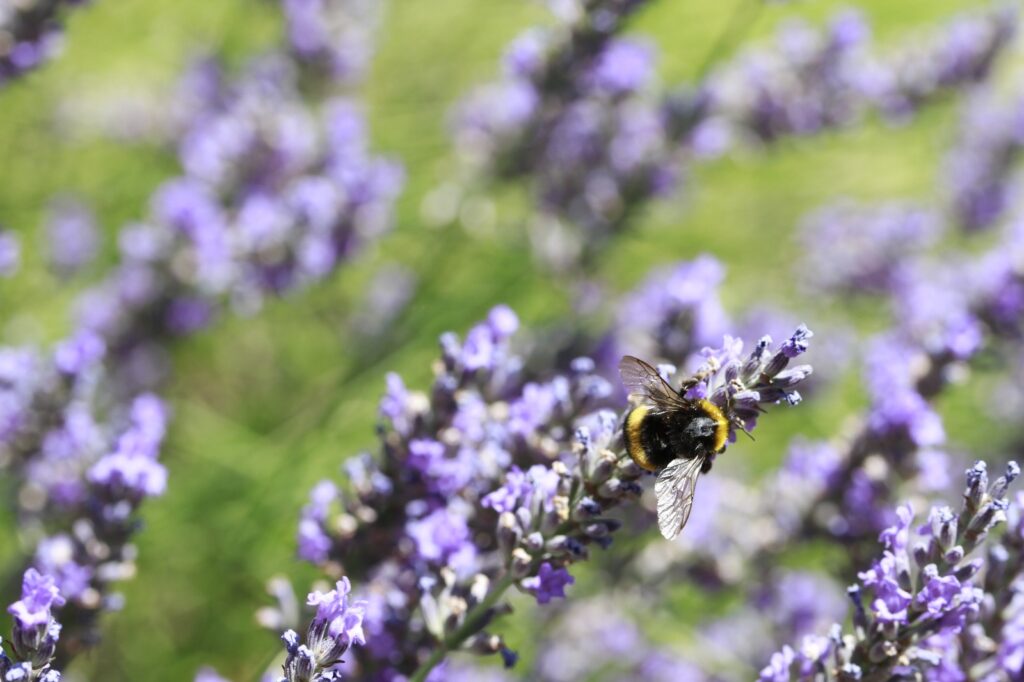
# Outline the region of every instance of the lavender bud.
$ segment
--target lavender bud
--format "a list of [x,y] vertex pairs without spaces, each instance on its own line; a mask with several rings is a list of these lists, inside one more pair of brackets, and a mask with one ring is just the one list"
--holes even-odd
[[868,620],[863,603],[861,589],[859,585],[850,585],[847,589],[847,595],[854,607],[853,620],[854,625],[859,629],[866,630],[868,626]]
[[772,380],[772,385],[781,388],[789,388],[795,386],[803,381],[813,373],[813,368],[809,365],[800,365],[779,372]]
[[521,548],[517,548],[512,553],[512,561],[510,569],[513,576],[519,579],[529,575],[533,560],[531,556],[526,551]]
[[1014,461],[1009,461],[1005,474],[995,481],[992,485],[989,491],[989,495],[996,500],[1000,500],[1004,498],[1009,486],[1020,474],[1020,466]]
[[590,518],[598,516],[602,513],[602,509],[599,503],[589,496],[586,496],[580,500],[576,508],[575,516],[578,518]]
[[500,650],[500,654],[502,658],[504,669],[510,669],[514,668],[519,658],[519,654],[505,646],[502,646]]
[[646,472],[638,464],[631,459],[618,459],[618,465],[615,471],[615,476],[625,481],[632,481],[641,477]]
[[617,460],[610,452],[602,452],[595,458],[592,469],[590,471],[588,482],[594,485],[600,485],[606,482],[615,473]]
[[898,624],[892,622],[888,622],[883,625],[882,634],[888,638],[882,641],[877,642],[869,649],[868,656],[873,663],[880,663],[897,655],[900,652],[897,646],[892,640],[898,632]]
[[953,576],[962,583],[972,579],[980,570],[984,565],[984,561],[980,559],[975,559],[956,569]]
[[617,478],[611,478],[600,485],[598,492],[601,497],[615,499],[621,497],[623,489],[623,482]]
[[1008,501],[1004,499],[996,499],[991,501],[982,508],[971,522],[968,528],[967,534],[967,538],[972,540],[976,543],[994,527],[1007,519],[1005,512],[1009,505]]
[[933,508],[930,521],[932,535],[938,542],[940,548],[944,551],[948,550],[956,542],[957,530],[957,519],[951,508],[947,507]]
[[515,515],[510,512],[503,512],[499,517],[497,531],[498,541],[503,555],[508,556],[521,540],[522,534]]
[[966,471],[967,485],[964,493],[964,497],[967,503],[965,511],[971,516],[980,506],[988,486],[987,465],[984,461],[978,460],[971,468]]
[[934,538],[927,542],[920,542],[915,544],[913,548],[913,554],[915,562],[918,567],[923,567],[928,564],[933,562],[933,555],[937,555]]
[[862,671],[859,665],[852,663],[845,663],[840,670],[839,677],[840,682],[852,682],[862,680]]
[[771,336],[765,335],[760,338],[757,342],[749,357],[743,366],[742,373],[743,377],[755,377],[761,373],[761,368],[764,361],[764,357],[772,343]]
[[539,532],[535,531],[527,535],[524,541],[524,545],[530,554],[535,554],[544,548],[544,536]]

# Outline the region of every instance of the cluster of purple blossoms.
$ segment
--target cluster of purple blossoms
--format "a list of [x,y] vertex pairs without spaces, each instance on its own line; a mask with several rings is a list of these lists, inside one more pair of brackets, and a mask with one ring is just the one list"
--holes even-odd
[[[866,342],[864,376],[871,403],[860,419],[828,442],[795,441],[781,468],[755,487],[736,480],[709,481],[705,510],[696,509],[691,530],[676,544],[647,548],[637,559],[638,569],[652,579],[685,572],[711,584],[737,585],[802,538],[826,537],[844,543],[852,561],[864,556],[877,533],[894,522],[892,507],[899,498],[926,496],[948,489],[952,458],[947,451],[945,426],[932,404],[951,383],[962,380],[971,360],[985,350],[993,357],[1018,358],[1024,287],[1019,273],[1020,251],[1019,222],[1010,222],[997,245],[986,253],[956,260],[927,258],[904,252],[894,257],[891,248],[856,247],[867,225],[880,225],[876,241],[917,239],[923,247],[935,228],[922,226],[915,212],[893,211],[891,203],[876,209],[818,212],[808,226],[822,225],[835,239],[806,238],[821,246],[813,257],[845,266],[820,275],[831,278],[825,292],[889,294],[894,318],[893,329]],[[846,261],[850,252],[863,255]],[[822,224],[830,218],[842,224]],[[843,259],[828,257],[841,252]]]
[[985,88],[964,102],[958,138],[946,158],[945,184],[952,196],[952,207],[961,227],[970,232],[992,227],[1015,200],[1014,165],[1024,147],[1024,100],[1017,91],[1009,99]]
[[696,668],[678,652],[666,647],[659,647],[645,637],[635,616],[640,610],[626,607],[642,602],[642,596],[627,590],[574,600],[566,603],[551,623],[546,624],[546,637],[540,640],[533,668],[523,673],[519,679],[542,679],[551,682],[571,682],[578,680],[637,682],[644,680],[660,682],[696,680]]
[[[145,499],[164,494],[168,474],[158,459],[166,429],[167,413],[161,401],[151,394],[140,394],[127,404],[116,406],[103,418],[96,413],[99,403],[97,390],[103,379],[97,355],[83,359],[79,349],[64,343],[55,353],[56,371],[27,354],[18,359],[16,350],[10,352],[20,379],[35,378],[42,380],[41,390],[31,394],[37,401],[7,415],[14,429],[3,434],[0,446],[6,458],[6,467],[21,483],[16,496],[19,518],[28,539],[36,542],[32,564],[56,584],[67,603],[62,621],[69,630],[61,641],[62,655],[70,655],[93,642],[96,619],[101,611],[118,608],[122,598],[112,589],[117,582],[134,576],[136,551],[131,539],[140,524],[136,511]],[[68,403],[56,402],[61,409],[49,412],[44,401],[62,398],[69,395]],[[14,390],[3,395],[16,402],[18,385],[11,385]]]
[[721,153],[731,141],[752,137],[766,144],[783,136],[808,135],[853,124],[875,109],[890,119],[903,120],[945,91],[966,87],[986,79],[996,59],[1005,52],[1016,30],[1016,13],[1010,8],[997,8],[985,13],[960,17],[951,22],[945,29],[891,53],[877,53],[869,48],[870,29],[858,13],[850,11],[839,14],[822,34],[803,24],[792,23],[782,27],[775,50],[755,49],[712,72],[705,86],[708,102],[705,118],[693,133],[693,145],[700,156]]
[[1004,611],[1016,613],[1012,597],[1016,576],[1004,572],[1008,564],[1020,565],[1019,502],[1014,505],[1013,521],[1000,540],[990,542],[984,556],[967,558],[981,550],[992,531],[1008,519],[1008,488],[1020,472],[1012,461],[1004,475],[989,485],[984,461],[968,469],[962,507],[958,512],[946,506],[933,506],[924,525],[915,527],[912,506],[903,504],[896,510],[895,523],[880,534],[883,552],[847,591],[853,605],[853,632],[847,635],[837,623],[828,636],[808,635],[797,650],[787,646],[774,656],[759,678],[764,681],[887,679],[918,676],[929,679],[1017,679],[1023,670],[1010,652],[1016,645],[1012,637],[1001,640],[1008,623]]
[[726,150],[728,145],[748,139],[769,143],[786,136],[812,134],[850,124],[860,115],[865,103],[864,94],[854,80],[869,62],[868,41],[871,32],[858,12],[848,11],[834,18],[824,31],[818,31],[806,24],[794,22],[784,25],[779,32],[775,49],[753,49],[739,56],[735,61],[717,66],[710,74],[704,87],[707,111],[691,140],[697,156],[714,156]]
[[360,80],[365,73],[374,49],[374,39],[381,12],[382,4],[373,0],[282,0],[290,53],[300,62],[320,70],[332,81],[349,82]]
[[309,594],[307,604],[316,609],[307,631],[305,643],[294,630],[288,630],[282,637],[288,656],[283,666],[284,674],[277,682],[329,682],[342,679],[336,668],[347,651],[354,645],[365,645],[366,641],[362,627],[367,605],[365,601],[350,600],[351,587],[348,579],[344,577],[336,583],[336,589],[326,592],[315,591]]
[[[586,11],[574,12],[553,28],[528,30],[515,39],[504,56],[505,78],[477,89],[460,104],[455,114],[454,136],[458,152],[475,178],[483,173],[505,179],[529,176],[539,211],[531,235],[539,253],[552,262],[573,262],[587,257],[627,219],[635,195],[643,197],[660,194],[674,186],[674,173],[665,154],[670,145],[660,105],[652,95],[654,76],[654,48],[646,42],[617,36],[627,18],[645,4],[644,0],[587,2]],[[590,236],[583,240],[574,231],[578,225]]]
[[[463,648],[480,653],[501,653],[508,664],[516,658],[499,636],[486,632],[490,621],[509,607],[500,600],[513,585],[543,604],[562,598],[573,581],[567,566],[588,556],[588,545],[608,546],[620,523],[607,512],[641,495],[643,470],[623,451],[620,416],[610,383],[594,373],[595,364],[584,357],[573,362],[570,371],[539,382],[523,378],[524,361],[512,353],[509,341],[518,324],[509,308],[497,307],[461,341],[450,333],[441,337],[442,357],[435,364],[435,380],[428,394],[412,392],[393,374],[380,407],[384,422],[379,459],[365,455],[346,462],[348,481],[343,492],[331,481],[316,485],[299,524],[299,554],[333,573],[357,576],[367,591],[366,629],[371,643],[357,655],[363,678],[389,680],[400,674],[421,679],[451,651]],[[805,351],[810,333],[802,327],[774,351],[766,337],[744,356],[742,342],[728,338],[725,349],[704,351],[704,368],[691,392],[717,404],[736,427],[752,430],[765,404],[800,402],[795,387],[811,372],[808,366],[788,367],[790,360]],[[432,649],[432,655],[424,661],[421,652]]]
[[[122,598],[110,589],[114,583],[134,576],[136,551],[131,541],[141,524],[137,512],[144,499],[164,493],[168,476],[158,457],[167,426],[166,408],[149,390],[159,386],[165,373],[166,354],[171,343],[209,324],[225,308],[252,312],[266,295],[282,295],[327,276],[388,227],[391,204],[402,180],[396,166],[369,153],[362,119],[354,102],[306,94],[312,79],[324,77],[317,54],[303,52],[295,61],[282,52],[254,59],[241,76],[229,78],[211,62],[193,72],[191,108],[182,121],[178,149],[184,175],[162,185],[152,196],[150,220],[124,228],[117,238],[121,259],[108,278],[78,299],[79,327],[49,353],[19,348],[0,349],[0,467],[11,474],[19,493],[13,498],[34,567],[58,585],[66,601],[59,655],[64,661],[96,642],[98,614],[119,608]],[[50,229],[83,247],[50,254],[55,269],[66,274],[80,267],[95,244],[83,209],[58,208]],[[339,26],[332,8],[290,5],[289,20],[309,27],[330,24],[320,47],[341,57],[348,23]],[[307,34],[297,28],[291,38]]]
[[53,57],[61,50],[63,37],[60,21],[61,14],[71,7],[84,4],[84,0],[27,0],[23,2],[5,3],[0,9],[0,88]]
[[100,244],[100,237],[93,212],[81,201],[68,195],[55,200],[49,208],[46,224],[46,242],[50,267],[54,273],[63,278],[71,277],[90,265],[97,255]]
[[189,334],[209,324],[227,304],[246,313],[258,308],[264,295],[281,295],[324,278],[356,253],[361,245],[380,236],[390,224],[390,208],[401,184],[401,173],[394,164],[369,154],[363,121],[355,104],[344,100],[327,101],[319,112],[302,100],[293,63],[273,57],[255,61],[236,82],[227,82],[212,64],[205,108],[196,112],[182,136],[178,150],[186,175],[166,183],[154,194],[150,221],[124,229],[120,239],[122,262],[110,278],[83,298],[79,311],[83,326],[102,336],[122,366],[136,369],[140,376],[126,378],[127,384],[146,385],[152,380],[144,375],[160,365],[163,340]]
[[61,674],[53,665],[62,625],[54,618],[53,609],[65,605],[65,600],[52,577],[41,574],[31,567],[23,575],[21,599],[10,605],[8,612],[15,618],[7,652],[2,647],[2,639],[0,639],[0,678],[7,682],[60,682]]
[[696,259],[653,270],[649,276],[616,304],[616,318],[612,339],[601,350],[601,356],[609,367],[616,366],[620,357],[627,353],[643,358],[682,362],[701,348],[719,343],[729,327],[729,321],[718,295],[718,289],[725,275],[724,267],[718,260],[708,255],[700,255]]
[[890,119],[903,120],[943,93],[983,81],[1015,32],[1016,14],[1007,8],[958,18],[943,31],[901,51],[876,55],[868,43],[869,29],[856,12],[841,13],[822,33],[800,23],[783,27],[775,50],[756,49],[715,67],[701,84],[663,89],[654,84],[653,48],[639,41],[615,37],[625,18],[644,3],[592,3],[571,13],[556,29],[531,29],[515,40],[506,53],[504,80],[479,88],[460,105],[455,116],[455,142],[474,182],[487,177],[507,179],[529,175],[537,211],[531,237],[542,259],[560,264],[586,262],[648,199],[674,191],[687,161],[717,157],[747,140],[768,143],[787,136],[812,134],[853,124],[872,111],[880,111]]
[[943,225],[938,215],[922,207],[902,202],[892,202],[876,205],[855,203],[847,201],[829,205],[814,211],[804,219],[801,229],[801,239],[805,255],[799,269],[806,282],[808,290],[820,294],[834,295],[869,293],[883,294],[893,290],[901,280],[909,275],[905,271],[912,257],[934,244],[942,233]]

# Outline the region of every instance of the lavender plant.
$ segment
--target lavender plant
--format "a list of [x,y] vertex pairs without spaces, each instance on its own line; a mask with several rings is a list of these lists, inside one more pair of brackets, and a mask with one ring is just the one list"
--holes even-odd
[[[357,104],[334,96],[364,72],[377,3],[286,0],[284,45],[233,75],[211,59],[190,70],[174,128],[182,174],[154,192],[148,219],[119,235],[120,261],[112,275],[81,299],[79,328],[49,351],[0,350],[0,465],[10,477],[24,544],[34,548],[9,655],[0,657],[4,679],[57,679],[56,667],[95,641],[98,615],[119,605],[113,585],[133,574],[140,505],[166,490],[167,472],[158,459],[169,415],[152,390],[166,374],[168,348],[229,311],[254,312],[265,297],[296,292],[326,277],[386,229],[401,176],[395,165],[370,154]],[[767,404],[797,404],[811,368],[791,365],[812,335],[802,326],[780,346],[764,336],[746,354],[716,294],[723,269],[710,256],[655,273],[619,306],[612,329],[582,342],[588,357],[539,363],[512,350],[519,319],[500,305],[463,338],[444,334],[430,389],[419,393],[391,374],[380,407],[379,452],[349,459],[342,485],[326,480],[312,490],[298,528],[299,554],[336,581],[334,590],[313,590],[306,603],[310,624],[301,638],[297,604],[263,621],[284,633],[283,682],[335,680],[350,670],[365,680],[485,679],[484,674],[449,658],[454,651],[498,655],[511,667],[518,657],[499,633],[512,587],[552,610],[581,588],[572,567],[609,547],[623,523],[644,530],[643,471],[622,449],[622,394],[608,373],[624,352],[667,363],[658,368],[671,381],[692,377],[689,396],[714,402],[736,430],[753,431]],[[794,641],[836,617],[824,583],[782,570],[780,556],[822,537],[845,548],[841,572],[863,565],[880,530],[885,551],[854,587],[854,633],[811,637],[773,657],[763,679],[888,679],[894,677],[1017,679],[1024,656],[1019,592],[1021,503],[1006,501],[1017,467],[989,487],[984,466],[971,468],[962,512],[936,506],[912,544],[912,512],[893,501],[931,496],[949,483],[945,428],[932,403],[982,354],[1018,352],[1022,309],[1019,230],[1007,229],[996,248],[980,257],[907,258],[906,252],[942,249],[941,220],[930,211],[895,203],[865,210],[847,205],[822,211],[808,222],[805,245],[817,259],[805,272],[816,294],[884,293],[894,313],[894,328],[864,344],[869,408],[830,442],[796,441],[782,469],[755,486],[718,475],[700,483],[700,505],[681,542],[651,545],[623,561],[649,585],[684,571],[703,586],[742,585],[746,591],[740,611],[703,625],[704,658],[714,659],[714,643],[744,635],[743,650],[710,662],[732,674],[782,640]],[[527,180],[539,209],[533,239],[567,263],[591,257],[652,197],[671,190],[687,165],[736,149],[849,126],[876,112],[899,122],[942,95],[984,81],[1014,33],[1011,11],[967,17],[912,48],[875,54],[859,16],[844,13],[822,31],[785,26],[774,50],[751,51],[702,75],[698,87],[658,88],[651,45],[619,35],[641,0],[555,3],[558,26],[520,37],[508,52],[506,81],[473,97],[457,114],[457,144],[477,176]],[[1003,113],[991,131],[968,129],[949,163],[958,191],[952,203],[963,226],[993,226],[1015,195],[1009,179],[1016,150],[1013,113]],[[720,679],[690,656],[645,642],[600,601],[583,615],[582,642],[610,640],[607,651],[560,673],[635,679]],[[537,665],[546,678],[576,643],[564,629]],[[70,211],[52,226],[71,241],[83,234],[83,214]],[[86,246],[50,256],[60,273],[80,268]],[[971,559],[1006,514],[1010,528],[982,559]],[[649,609],[651,597],[618,590],[615,599]],[[50,608],[63,605],[61,639]],[[809,593],[818,598],[814,609],[799,608]],[[365,599],[353,600],[349,575]]]
[[[947,506],[933,506],[925,524],[913,529],[914,515],[911,505],[902,505],[896,512],[896,522],[879,536],[884,552],[848,591],[853,605],[853,632],[847,635],[837,623],[828,636],[807,636],[798,650],[785,646],[761,673],[760,680],[878,680],[919,675],[929,679],[964,678],[1013,679],[1021,673],[1021,665],[989,645],[993,624],[997,633],[1002,626],[1005,603],[997,600],[1012,578],[1002,570],[1012,555],[1004,543],[993,541],[985,557],[967,558],[974,552],[980,553],[993,530],[1005,521],[1011,503],[1006,497],[1010,484],[1020,475],[1019,467],[1011,461],[1005,474],[989,485],[985,462],[977,462],[968,472],[963,504],[958,513]],[[1020,507],[1014,510],[1015,522],[1005,533],[1011,546],[1017,544]]]
[[504,80],[480,88],[466,98],[455,113],[455,145],[474,183],[488,177],[503,179],[528,176],[537,212],[531,237],[540,257],[563,267],[589,259],[651,199],[675,190],[689,163],[718,156],[741,144],[767,144],[788,136],[803,136],[852,125],[874,111],[901,122],[944,93],[984,81],[1015,34],[1016,15],[1008,6],[956,19],[944,30],[897,51],[877,52],[868,48],[869,28],[856,12],[840,13],[823,32],[795,22],[782,27],[775,50],[749,50],[730,62],[714,64],[698,84],[659,88],[653,82],[653,48],[639,41],[615,37],[626,17],[643,3],[627,2],[614,7],[589,2],[556,29],[527,31],[514,41],[506,53]]
[[[371,641],[359,657],[361,673],[368,679],[392,679],[398,674],[422,681],[452,651],[464,648],[481,653],[501,653],[509,663],[515,658],[500,637],[489,633],[491,621],[509,608],[503,596],[513,586],[544,604],[563,597],[573,579],[567,567],[588,557],[590,545],[607,547],[620,523],[607,512],[640,496],[643,471],[623,450],[620,418],[610,409],[611,386],[593,372],[594,364],[585,358],[574,361],[571,371],[540,382],[522,380],[522,360],[510,352],[509,339],[518,324],[510,309],[498,307],[462,341],[449,334],[441,338],[442,357],[435,365],[435,381],[429,394],[410,393],[397,376],[390,376],[380,412],[385,419],[379,460],[366,455],[348,462],[348,490],[324,481],[313,490],[299,527],[299,555],[323,566],[329,573],[355,575],[368,587],[365,624]],[[752,431],[764,404],[800,402],[794,387],[811,372],[808,366],[788,368],[789,360],[805,351],[810,333],[803,327],[774,351],[766,337],[746,356],[741,341],[726,337],[726,348],[706,351],[701,377],[692,389],[718,405],[731,422]]]
[[[309,97],[299,88],[299,79],[352,77],[355,65],[343,68],[346,35],[354,29],[320,5],[289,4],[289,21],[322,30],[317,46],[292,44],[295,61],[279,54],[256,58],[235,82],[211,67],[204,75],[203,98],[184,128],[178,152],[186,175],[163,184],[153,195],[150,221],[126,227],[119,236],[120,261],[105,281],[79,298],[79,327],[49,353],[13,348],[0,352],[0,464],[18,489],[13,497],[36,568],[57,582],[67,602],[59,656],[65,661],[97,641],[99,614],[120,607],[112,585],[135,574],[135,549],[131,539],[141,525],[137,511],[144,500],[164,493],[168,474],[158,458],[167,423],[166,407],[147,390],[161,386],[170,344],[208,325],[226,309],[253,311],[265,295],[282,295],[326,277],[386,228],[401,176],[396,165],[369,154],[362,122],[354,104],[319,94]],[[324,57],[329,53],[335,66],[324,72]],[[290,38],[309,37],[306,30],[295,29]]]
[[6,3],[0,10],[0,88],[54,57],[61,49],[63,38],[61,23],[61,16],[72,7],[84,4],[84,0],[27,0],[26,2]]
[[70,196],[64,196],[55,200],[49,208],[46,225],[46,244],[50,268],[60,277],[67,278],[76,274],[88,266],[96,257],[99,247],[99,236],[95,217],[91,209],[80,200]]
[[977,93],[964,103],[957,140],[947,155],[944,183],[952,195],[952,207],[960,225],[964,230],[975,231],[992,227],[1014,202],[1013,168],[1024,142],[1022,103],[1018,98],[1001,96],[987,88]]
[[[960,273],[985,270],[985,278],[950,277],[950,265],[932,270],[901,262],[902,275],[894,278],[895,328],[869,341],[865,357],[864,380],[870,399],[869,408],[847,431],[828,442],[795,441],[780,470],[756,487],[737,482],[738,489],[723,499],[744,499],[743,505],[728,506],[714,517],[714,531],[676,548],[654,548],[638,560],[638,570],[650,576],[680,568],[733,585],[799,540],[821,536],[843,542],[852,562],[862,559],[872,538],[893,522],[891,507],[902,494],[931,494],[947,487],[949,462],[944,423],[931,403],[965,372],[969,362],[985,349],[996,349],[1016,337],[1020,316],[1012,293],[1019,286],[1011,262],[1016,262],[1015,231],[1010,229],[1005,242],[970,265],[961,264]],[[837,285],[850,287],[855,280],[838,271]],[[770,527],[751,532],[757,519],[764,519]],[[843,223],[859,231],[862,221]],[[878,271],[879,264],[868,261],[870,270]],[[964,288],[963,281],[975,282],[975,287]],[[879,280],[869,279],[866,284],[873,288]],[[851,268],[865,270],[859,262]],[[834,238],[832,246],[844,243]]]

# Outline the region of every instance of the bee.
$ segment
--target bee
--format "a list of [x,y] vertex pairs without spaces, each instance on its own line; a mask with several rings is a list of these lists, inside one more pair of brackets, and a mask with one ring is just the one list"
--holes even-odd
[[633,356],[624,356],[619,365],[619,372],[624,386],[637,403],[625,416],[623,427],[624,440],[629,455],[640,467],[658,474],[655,486],[659,529],[666,540],[677,537],[687,522],[693,506],[696,481],[699,475],[710,470],[714,457],[725,449],[730,423],[719,407],[707,400],[685,398],[685,392],[704,378],[699,375],[685,382],[679,391],[674,390],[651,365]]

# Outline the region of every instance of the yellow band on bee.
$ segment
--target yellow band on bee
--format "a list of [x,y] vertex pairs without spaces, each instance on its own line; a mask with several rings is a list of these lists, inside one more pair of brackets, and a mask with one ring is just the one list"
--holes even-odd
[[714,452],[720,452],[724,447],[728,439],[729,423],[719,407],[707,400],[703,399],[699,400],[700,408],[716,422],[715,438],[714,445]]
[[653,472],[656,468],[650,461],[641,443],[641,426],[643,421],[649,410],[648,406],[640,405],[629,412],[626,422],[626,429],[627,443],[630,457],[640,466],[645,469]]

